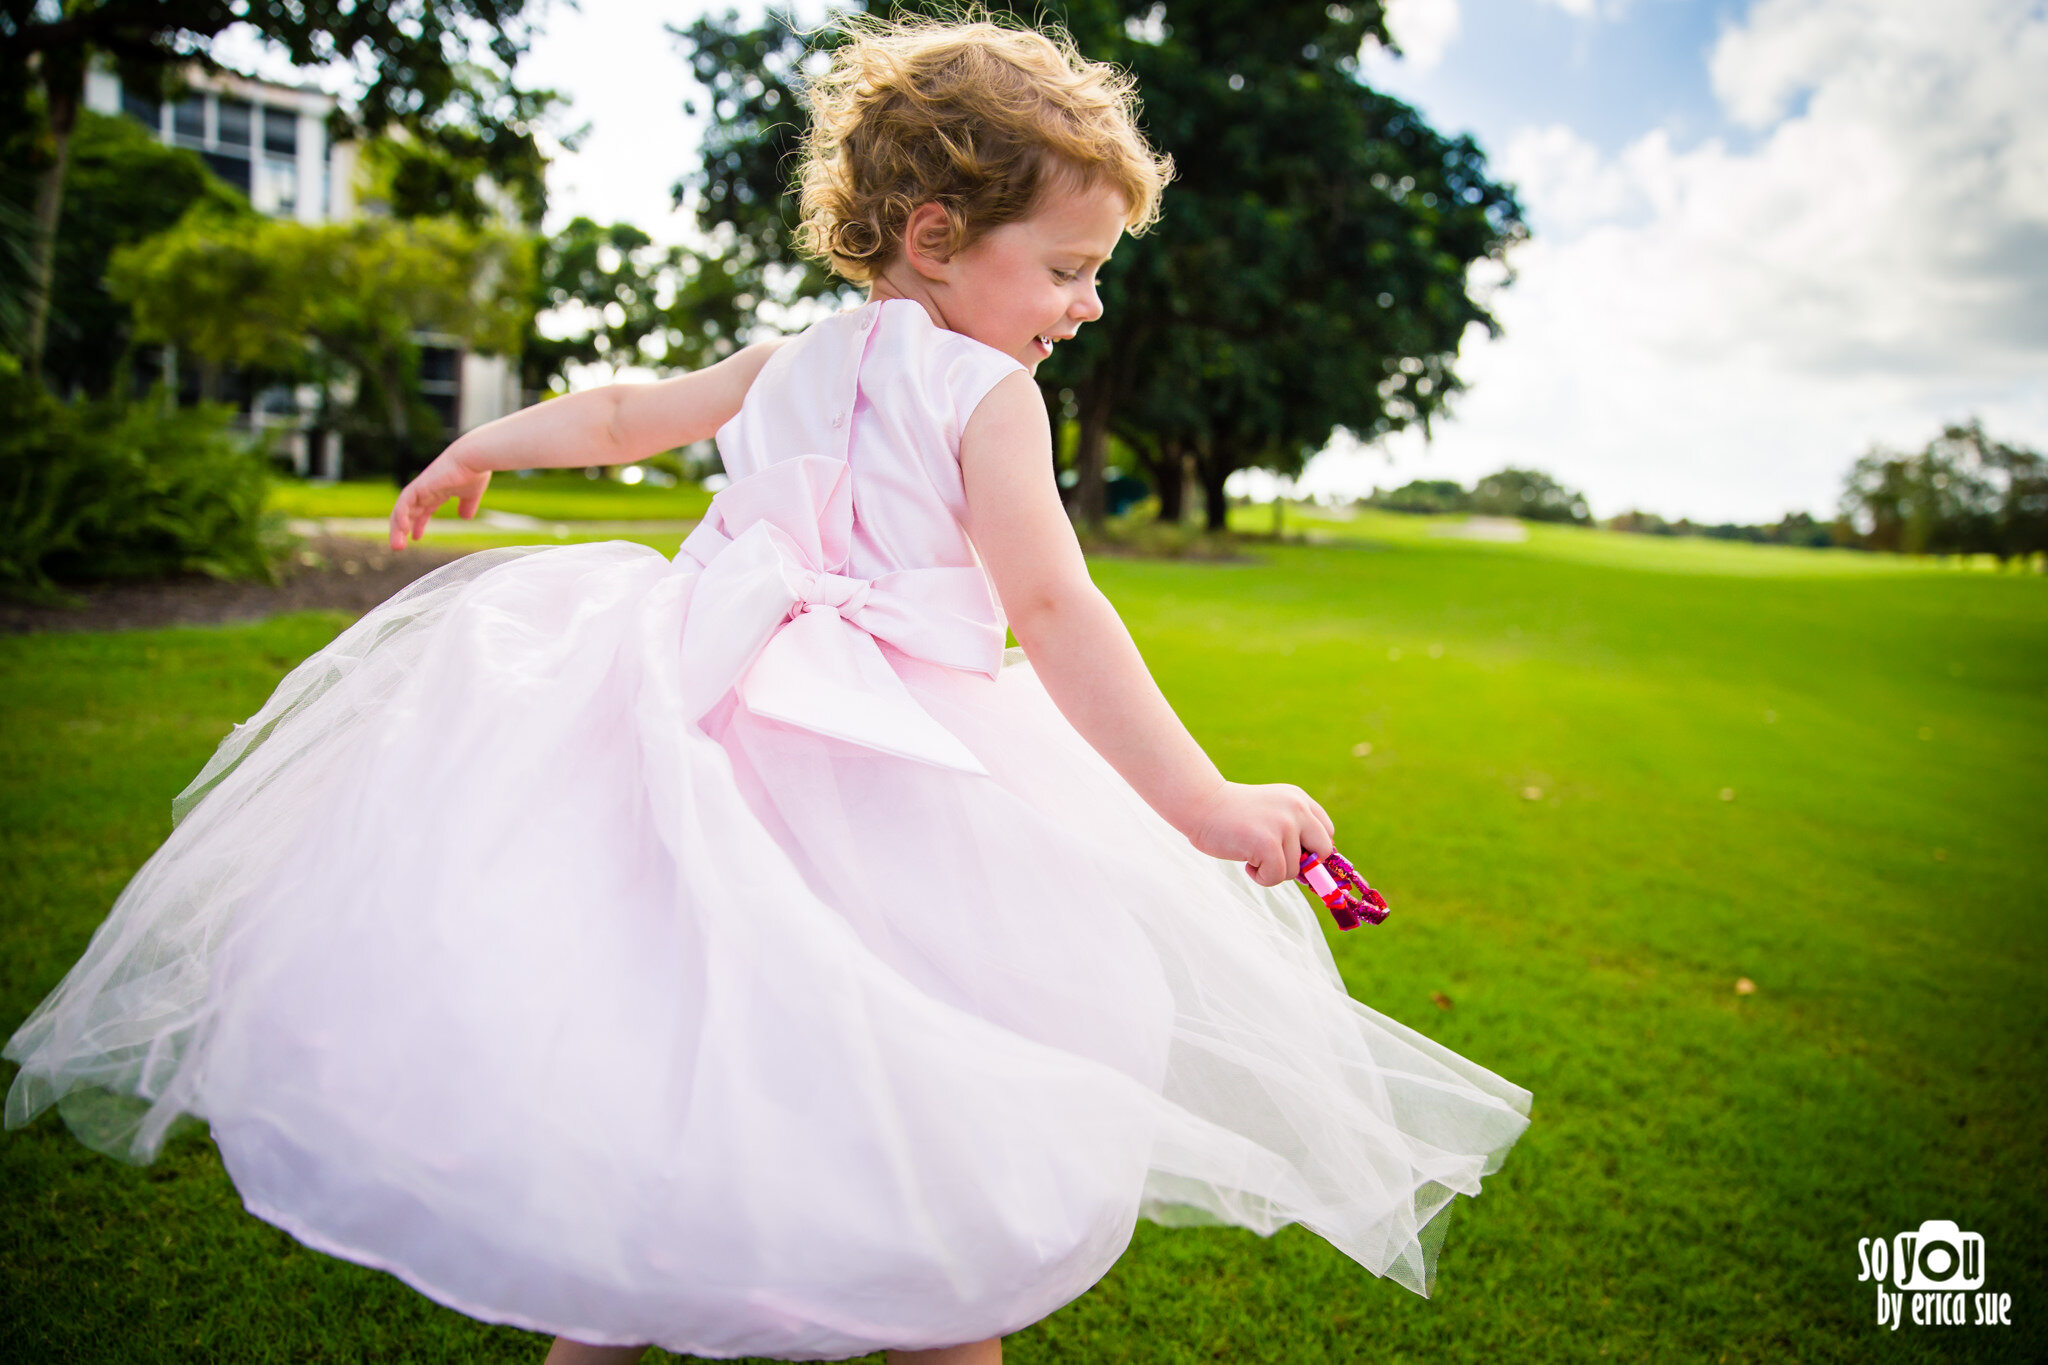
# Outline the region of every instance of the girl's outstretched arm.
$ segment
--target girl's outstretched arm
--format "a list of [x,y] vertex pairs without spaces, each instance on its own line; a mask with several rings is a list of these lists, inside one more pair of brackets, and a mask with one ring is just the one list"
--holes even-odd
[[391,515],[390,542],[395,550],[424,535],[432,512],[451,497],[459,499],[460,516],[474,517],[492,472],[510,469],[628,464],[711,436],[735,414],[763,364],[784,339],[753,344],[707,368],[653,383],[607,385],[543,402],[477,427],[460,436],[402,490]]
[[1048,419],[1040,393],[1029,375],[1020,371],[999,382],[979,404],[961,433],[961,459],[968,510],[966,527],[1001,598],[1005,614],[1048,694],[1074,727],[1159,814],[1210,856],[1243,860],[1250,875],[1264,886],[1282,885],[1295,875],[1303,848],[1322,854],[1332,849],[1333,825],[1323,808],[1299,788],[1288,784],[1246,785],[1227,782],[1162,695],[1115,609],[1093,583],[1054,481]]

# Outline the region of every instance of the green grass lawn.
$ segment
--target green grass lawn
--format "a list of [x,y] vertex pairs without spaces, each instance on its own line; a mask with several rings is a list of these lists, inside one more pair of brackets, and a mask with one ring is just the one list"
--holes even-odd
[[[693,482],[665,488],[588,478],[580,472],[535,471],[495,473],[484,495],[483,508],[554,521],[700,519],[712,496]],[[399,490],[389,479],[331,483],[278,479],[268,505],[296,518],[389,518]],[[451,500],[435,511],[436,518],[458,518],[458,504]]]
[[[1893,560],[1545,529],[1519,546],[1442,539],[1415,518],[1354,519],[1339,543],[1261,548],[1256,565],[1099,559],[1094,566],[1184,717],[1232,778],[1301,783],[1334,814],[1341,846],[1395,906],[1387,925],[1330,937],[1353,994],[1534,1091],[1534,1124],[1478,1200],[1459,1203],[1430,1301],[1373,1278],[1309,1232],[1140,1227],[1131,1249],[1101,1285],[1006,1346],[1012,1362],[1442,1362],[2025,1360],[2048,1356],[2047,1106],[2048,578],[1934,570]],[[539,1361],[540,1339],[467,1321],[381,1274],[316,1255],[243,1212],[204,1136],[184,1137],[153,1168],[130,1169],[80,1147],[51,1116],[0,1139],[0,1359]],[[11,1029],[74,960],[117,891],[168,830],[168,804],[224,733],[344,620],[312,613],[254,626],[0,640],[1,1025]],[[1876,1327],[1874,1289],[1858,1282],[1857,1240],[1914,1228],[1944,1218],[1985,1237],[1988,1289],[2012,1293],[2015,1327]]]

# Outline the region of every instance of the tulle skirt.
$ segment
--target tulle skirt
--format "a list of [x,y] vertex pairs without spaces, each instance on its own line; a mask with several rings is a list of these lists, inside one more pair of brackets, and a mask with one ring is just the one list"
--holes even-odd
[[697,724],[676,719],[691,662],[676,647],[700,574],[643,546],[612,543],[480,551],[432,572],[373,610],[291,673],[174,803],[174,832],[125,888],[80,962],[10,1041],[9,1127],[56,1103],[81,1140],[131,1161],[149,1161],[180,1115],[205,1119],[247,1208],[319,1250],[383,1269],[473,1317],[604,1343],[651,1343],[694,1356],[828,1359],[977,1340],[1025,1327],[1086,1291],[1122,1254],[1136,1221],[1308,1227],[1375,1274],[1427,1295],[1449,1201],[1475,1193],[1528,1123],[1529,1093],[1347,996],[1311,902],[1198,852],[1159,818],[1063,719],[1015,648],[994,680],[883,650],[914,698],[987,767],[986,776],[885,754],[754,715],[730,694]]

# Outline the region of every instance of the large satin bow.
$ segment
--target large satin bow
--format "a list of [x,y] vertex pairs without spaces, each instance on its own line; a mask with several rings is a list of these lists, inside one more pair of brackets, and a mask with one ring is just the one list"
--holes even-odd
[[830,456],[804,455],[780,460],[721,489],[705,518],[684,541],[675,559],[702,570],[686,613],[681,644],[687,664],[684,696],[691,721],[699,719],[735,686],[749,711],[876,750],[972,773],[987,773],[970,751],[916,702],[876,646],[878,639],[923,660],[997,676],[1004,642],[981,570],[972,566],[895,570],[870,580],[843,575],[851,542],[852,492],[849,467]]

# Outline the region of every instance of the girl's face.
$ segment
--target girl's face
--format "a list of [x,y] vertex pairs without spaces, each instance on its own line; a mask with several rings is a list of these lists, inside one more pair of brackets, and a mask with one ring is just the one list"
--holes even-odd
[[1104,310],[1096,289],[1096,275],[1123,233],[1127,205],[1119,192],[1106,184],[1083,190],[1054,189],[1030,217],[994,228],[943,263],[927,257],[912,261],[944,325],[1015,357],[1032,373],[1058,342],[1074,335],[1082,324],[1100,317]]

